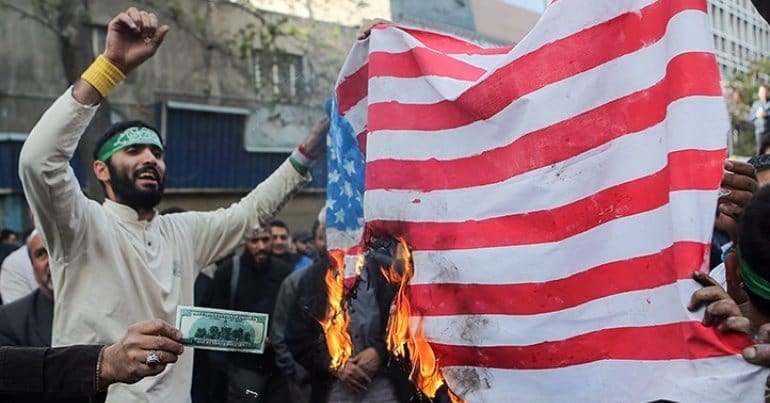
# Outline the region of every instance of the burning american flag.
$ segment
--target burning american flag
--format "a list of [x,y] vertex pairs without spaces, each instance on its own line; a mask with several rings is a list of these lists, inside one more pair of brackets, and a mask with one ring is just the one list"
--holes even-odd
[[484,48],[447,35],[399,26],[377,26],[368,39],[355,44],[337,82],[329,139],[328,244],[352,275],[366,238],[385,235],[403,239],[411,248],[414,269],[406,296],[452,392],[471,402],[529,401],[647,401],[661,399],[685,402],[761,401],[767,372],[744,362],[738,354],[749,341],[737,336],[726,336],[701,325],[702,313],[689,313],[685,305],[698,286],[690,274],[706,265],[729,124],[722,95],[705,0],[559,0],[551,3],[532,32],[513,48]]

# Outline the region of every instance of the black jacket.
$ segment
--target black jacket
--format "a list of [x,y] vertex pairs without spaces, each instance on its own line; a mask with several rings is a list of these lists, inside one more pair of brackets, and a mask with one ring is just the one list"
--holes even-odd
[[96,369],[102,345],[85,345],[54,348],[38,347],[0,347],[0,400],[4,403],[30,403],[61,402],[65,403],[104,402],[107,393],[96,391]]
[[327,303],[327,298],[324,286],[324,278],[329,262],[328,255],[324,254],[308,268],[300,279],[297,286],[296,297],[288,315],[291,320],[287,321],[285,329],[285,342],[295,360],[309,372],[309,381],[311,385],[311,402],[326,402],[330,385],[334,378],[329,371],[330,358],[326,346],[323,331],[318,321],[324,317]]
[[[241,311],[265,313],[272,316],[279,288],[282,282],[292,271],[292,267],[272,257],[266,265],[257,265],[249,253],[245,251],[240,257],[240,265],[237,288],[233,306],[231,303],[231,281],[233,270],[233,260],[229,259],[219,266],[214,277],[214,286],[212,300],[212,308],[229,309]],[[214,354],[216,362],[221,362],[219,355],[224,355],[229,364],[258,371],[268,375],[280,373],[275,363],[273,349],[266,346],[264,354],[232,353]],[[270,320],[267,327],[271,326]]]
[[51,335],[53,312],[53,302],[41,293],[39,288],[30,294],[0,308],[0,346],[48,347],[51,343]]

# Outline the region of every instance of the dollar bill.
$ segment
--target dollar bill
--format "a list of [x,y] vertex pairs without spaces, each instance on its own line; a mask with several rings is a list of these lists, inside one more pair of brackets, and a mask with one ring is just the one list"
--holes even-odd
[[263,354],[267,334],[268,314],[235,311],[187,306],[179,306],[177,311],[176,326],[182,333],[181,344],[197,348],[221,351]]

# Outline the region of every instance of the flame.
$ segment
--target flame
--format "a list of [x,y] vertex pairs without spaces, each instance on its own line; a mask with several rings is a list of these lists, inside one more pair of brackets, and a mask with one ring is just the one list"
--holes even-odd
[[[397,358],[402,359],[409,357],[412,366],[410,378],[427,397],[434,398],[438,390],[445,382],[439,369],[437,360],[433,351],[424,335],[422,319],[419,320],[416,326],[410,328],[410,319],[412,315],[412,310],[408,295],[408,288],[414,274],[414,270],[411,252],[405,240],[400,238],[396,253],[396,258],[390,268],[381,268],[381,272],[391,284],[398,284],[399,288],[393,303],[387,329],[386,341],[388,348]],[[449,390],[449,396],[452,402],[458,403],[464,401]]]
[[330,367],[336,371],[346,363],[352,354],[353,344],[348,329],[350,322],[350,317],[345,306],[344,279],[344,254],[339,251],[333,251],[329,253],[331,260],[331,264],[326,273],[325,279],[328,301],[327,311],[325,317],[319,321],[323,329],[328,351],[331,358]]

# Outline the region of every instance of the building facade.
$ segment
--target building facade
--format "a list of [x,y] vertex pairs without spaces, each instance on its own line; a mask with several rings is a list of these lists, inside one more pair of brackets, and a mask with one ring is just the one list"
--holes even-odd
[[719,63],[723,77],[727,78],[738,72],[744,72],[748,70],[751,62],[770,58],[770,28],[755,9],[750,0],[708,0],[708,12],[710,16],[717,59]]
[[[355,37],[355,28],[337,24],[257,10],[258,16],[234,3],[186,2],[185,16],[202,19],[198,28],[178,26],[159,10],[159,18],[169,21],[172,29],[158,54],[134,72],[108,98],[110,121],[142,119],[159,129],[168,146],[166,196],[159,208],[178,206],[186,209],[209,210],[227,206],[236,201],[273,171],[308,132],[316,120],[324,115],[323,103],[331,95],[336,76]],[[0,48],[8,50],[0,61],[3,79],[0,83],[0,226],[20,230],[31,225],[18,177],[18,154],[27,133],[42,113],[67,86],[57,40],[52,32],[34,21],[20,18],[11,10],[0,10]],[[294,228],[310,226],[323,203],[326,177],[324,162],[314,169],[314,181],[283,210],[280,217]],[[108,20],[134,3],[118,0],[91,2],[88,25],[91,36],[81,44],[101,52]],[[248,37],[249,29],[260,24],[273,23],[283,31],[267,46],[259,35]],[[85,182],[88,165],[79,163],[85,153],[74,157],[72,165],[81,182]],[[13,1],[16,6],[32,10],[31,2]]]

